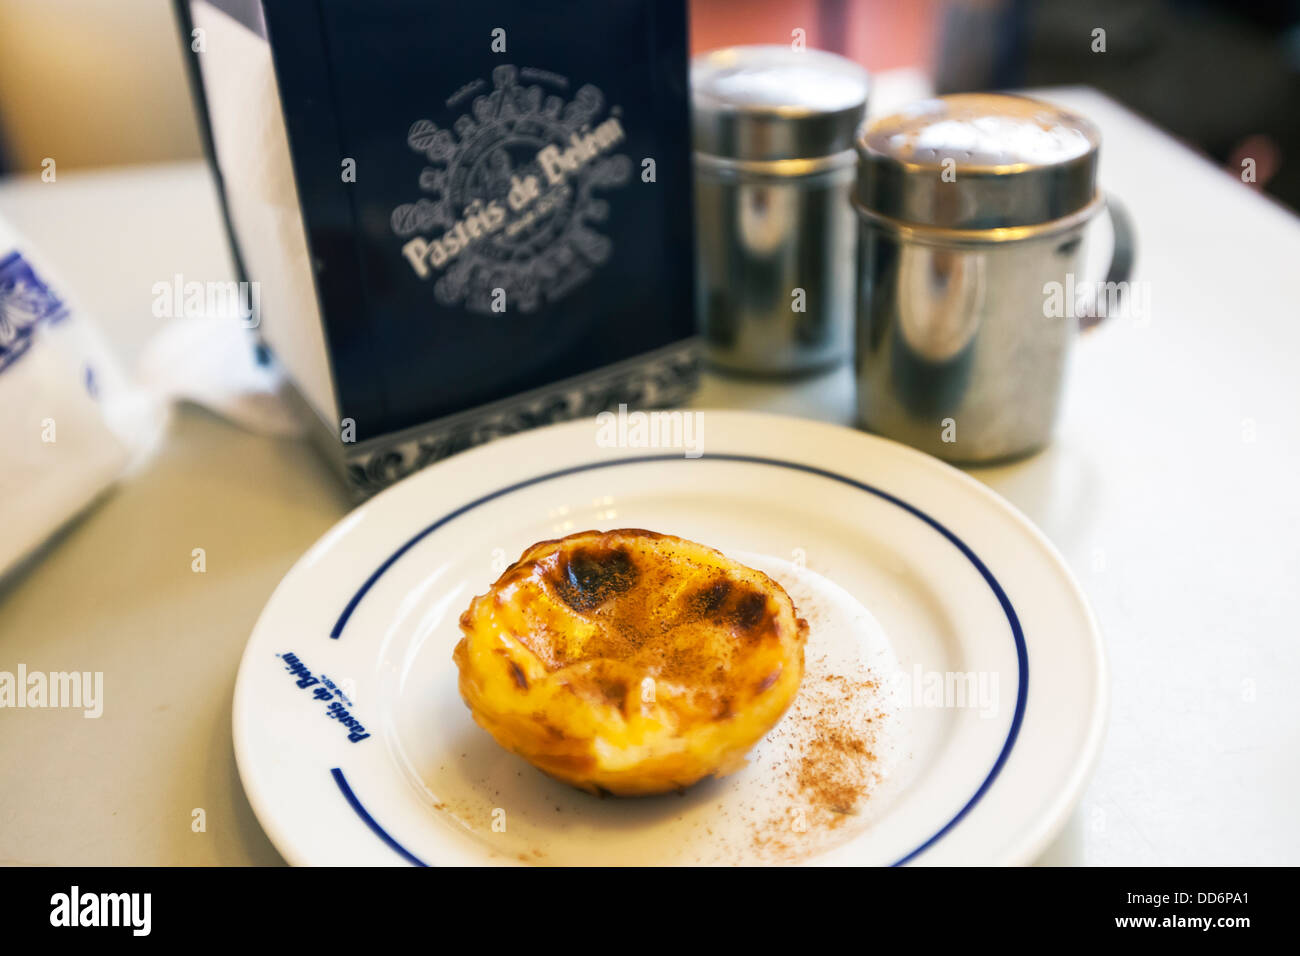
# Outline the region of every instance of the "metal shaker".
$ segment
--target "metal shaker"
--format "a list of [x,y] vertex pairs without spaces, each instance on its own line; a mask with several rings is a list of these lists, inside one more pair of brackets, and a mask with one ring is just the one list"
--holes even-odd
[[865,109],[869,82],[864,69],[836,54],[780,46],[747,46],[717,50],[694,58],[691,69],[698,247],[698,312],[708,360],[716,366],[733,371],[768,375],[791,375],[833,366],[848,359],[852,348],[857,228],[849,201],[856,161],[852,143]]
[[[864,128],[857,140],[859,168],[853,201],[861,224],[855,369],[860,425],[950,461],[979,464],[1028,454],[1048,442],[1058,411],[1069,350],[1079,324],[1074,311],[1050,308],[1054,290],[1082,287],[1084,227],[1107,203],[1095,186],[1100,134],[1086,118],[1026,97],[989,94],[960,94],[924,101]],[[1128,221],[1112,208],[1117,250],[1106,282],[1125,283],[1132,259]]]

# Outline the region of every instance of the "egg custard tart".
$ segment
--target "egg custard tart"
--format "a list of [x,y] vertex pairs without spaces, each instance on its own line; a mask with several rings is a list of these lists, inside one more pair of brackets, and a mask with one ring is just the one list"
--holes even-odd
[[778,582],[701,544],[640,529],[583,532],[532,545],[459,618],[464,636],[454,650],[461,693],[476,722],[502,745],[553,777],[594,794],[645,795],[682,789],[710,775],[722,776],[744,765],[746,752],[775,725],[792,702],[802,678],[808,626]]

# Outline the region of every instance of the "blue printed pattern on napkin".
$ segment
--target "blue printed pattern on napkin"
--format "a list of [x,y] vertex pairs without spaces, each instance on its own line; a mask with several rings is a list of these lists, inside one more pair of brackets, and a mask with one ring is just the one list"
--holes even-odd
[[69,313],[64,302],[49,289],[17,251],[0,258],[0,373],[29,348],[36,326],[41,322],[57,322]]

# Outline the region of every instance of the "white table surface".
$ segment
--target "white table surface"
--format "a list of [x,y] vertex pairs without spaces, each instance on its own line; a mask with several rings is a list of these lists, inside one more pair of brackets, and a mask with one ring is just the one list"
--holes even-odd
[[[1096,773],[1076,815],[1043,861],[1095,864],[1300,864],[1300,698],[1292,682],[1300,669],[1300,383],[1300,309],[1293,286],[1300,265],[1300,221],[1115,104],[1087,90],[1051,94],[1093,118],[1103,130],[1102,182],[1129,206],[1140,234],[1137,279],[1150,284],[1151,319],[1113,321],[1079,343],[1058,440],[1027,462],[973,472],[1037,521],[1075,569],[1099,617],[1110,653],[1113,697],[1109,734]],[[198,408],[182,408],[159,457],[58,538],[38,561],[0,585],[0,670],[103,670],[106,708],[98,721],[67,710],[0,710],[0,864],[247,864],[280,862],[243,797],[232,753],[229,709],[238,659],[258,613],[283,573],[349,506],[334,476],[307,446],[244,433]],[[158,325],[150,310],[153,283],[178,274],[216,279],[231,276],[211,181],[201,163],[87,173],[60,172],[57,184],[15,179],[0,186],[0,212],[52,262],[64,287],[93,310],[129,366]],[[852,381],[845,370],[791,386],[754,385],[707,376],[696,405],[757,408],[852,423]],[[190,572],[194,547],[207,551],[207,574]],[[206,810],[206,832],[190,828],[194,808]]]

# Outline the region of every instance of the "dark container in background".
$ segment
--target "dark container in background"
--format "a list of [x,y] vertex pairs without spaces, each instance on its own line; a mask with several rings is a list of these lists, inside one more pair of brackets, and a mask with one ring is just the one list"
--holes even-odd
[[470,4],[432,4],[419,0],[178,0],[178,12],[240,276],[260,284],[260,334],[318,423],[317,436],[357,492],[365,495],[430,462],[497,436],[614,407],[677,404],[693,390],[697,375],[693,283],[694,258],[685,4],[658,0],[491,0]]

